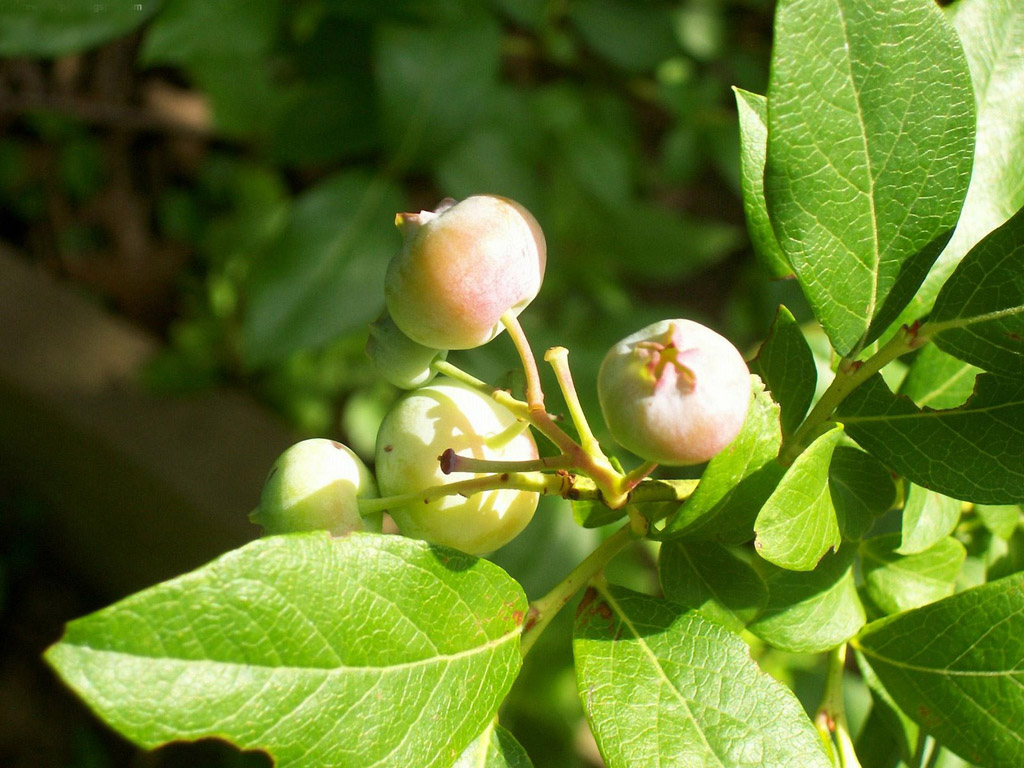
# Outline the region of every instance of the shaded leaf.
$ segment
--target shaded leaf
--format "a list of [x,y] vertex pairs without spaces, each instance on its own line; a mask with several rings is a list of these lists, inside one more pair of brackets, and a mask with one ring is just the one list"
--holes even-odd
[[960,518],[961,512],[961,502],[912,483],[907,483],[901,525],[901,541],[898,552],[905,555],[923,552],[953,532]]
[[1000,538],[1005,540],[1009,540],[1020,523],[1022,510],[1020,505],[976,505],[974,509],[987,529]]
[[892,469],[915,483],[949,496],[973,502],[994,504],[1015,503],[1024,498],[1024,381],[983,374],[976,379],[975,394],[960,408],[945,410],[919,409],[909,398],[894,395],[877,374],[854,390],[836,411],[847,431],[862,447]]
[[109,0],[101,5],[90,2],[69,2],[65,0],[32,0],[32,2],[0,2],[0,56],[53,57],[76,53],[126,34],[147,21],[161,5],[160,0]]
[[815,313],[839,353],[845,356],[880,335],[914,294],[956,224],[970,178],[974,141],[974,100],[967,62],[956,34],[934,3],[911,0],[791,0],[778,4],[768,97],[769,104],[765,194],[776,236]]
[[1019,765],[1024,763],[1024,580],[1017,574],[952,596],[930,605],[869,624],[854,641],[899,707],[944,745],[971,762],[983,765]]
[[1021,377],[1024,373],[1024,207],[1007,222],[987,236],[966,255],[939,293],[926,327],[933,329],[935,344],[957,358],[1001,375]]
[[526,752],[510,732],[493,722],[470,744],[451,768],[532,768],[533,765]]
[[383,282],[388,262],[400,247],[400,237],[393,225],[395,214],[403,208],[400,192],[388,181],[348,172],[310,189],[296,202],[285,230],[261,255],[252,268],[243,331],[246,361],[253,366],[273,362],[301,349],[323,345],[338,336],[360,329],[377,315],[383,303]]
[[896,501],[897,490],[891,472],[878,461],[862,451],[852,447],[840,445],[834,451],[828,472],[829,489],[843,539],[861,539],[870,529],[878,516],[889,510]]
[[765,564],[761,570],[769,590],[768,603],[760,616],[748,625],[748,630],[776,648],[797,653],[818,653],[835,647],[853,636],[865,622],[865,613],[857,593],[853,570],[855,547],[844,547],[837,553],[826,555],[814,571],[793,571]]
[[740,632],[760,611],[767,601],[767,588],[761,576],[748,564],[725,547],[713,542],[684,542],[677,541],[663,543],[659,557],[659,579],[665,597],[687,608],[696,609],[705,616],[722,624],[734,632]]
[[678,605],[614,587],[590,587],[578,609],[573,644],[580,698],[599,747],[609,768],[659,765],[669,756],[675,764],[741,768],[745,766],[827,768],[830,764],[810,722],[793,693],[756,667],[743,640],[716,623],[708,621],[695,612],[681,612]]
[[[872,717],[877,711],[881,720],[896,744],[903,761],[909,764],[916,748],[919,731],[918,725],[901,710],[889,694],[862,653],[855,651],[858,668],[872,695]],[[858,736],[858,745],[862,738]]]
[[762,96],[734,87],[739,119],[740,141],[740,160],[743,202],[749,234],[755,253],[773,277],[787,277],[793,275],[793,271],[779,245],[769,218],[764,196],[764,176],[767,142],[767,99]]
[[431,25],[387,25],[379,27],[373,58],[380,103],[383,133],[392,154],[392,163],[399,167],[422,167],[430,164],[471,129],[492,98],[496,87],[500,54],[500,30],[494,18],[485,13]]
[[873,538],[863,542],[860,547],[862,570],[866,588],[872,602],[887,614],[897,613],[919,607],[951,595],[966,554],[964,546],[954,538],[943,538],[923,552],[911,555],[899,555],[900,534],[896,533]]
[[697,488],[674,517],[669,520],[660,536],[666,538],[710,539],[736,543],[749,540],[751,529],[758,512],[775,487],[784,470],[775,460],[781,443],[779,408],[765,391],[763,383],[754,376],[752,402],[740,433],[729,446],[710,461]]
[[320,533],[264,538],[220,558],[194,572],[153,587],[70,624],[63,639],[47,651],[46,659],[69,685],[112,727],[146,749],[171,741],[219,737],[246,749],[264,749],[282,766],[392,765],[449,766],[491,720],[520,668],[519,633],[527,602],[519,586],[495,565],[463,554],[401,537],[358,533],[337,540]]
[[604,59],[626,70],[636,72],[651,70],[664,60],[680,52],[674,36],[672,21],[667,8],[661,5],[636,3],[625,0],[578,0],[569,6],[569,17],[586,44]]
[[786,569],[805,571],[812,570],[828,549],[837,550],[841,542],[839,523],[829,488],[829,468],[835,448],[843,434],[841,427],[835,427],[814,440],[797,458],[789,468],[758,514],[754,527],[757,535],[755,546],[759,554],[766,560]]
[[760,376],[774,399],[780,406],[783,435],[791,434],[801,423],[814,396],[817,382],[817,370],[812,352],[796,320],[785,306],[780,305],[767,337],[750,365],[752,372]]
[[899,393],[911,398],[918,406],[939,409],[954,408],[964,404],[973,392],[975,377],[982,369],[957,359],[943,351],[936,345],[928,344],[923,347],[914,359],[899,387]]

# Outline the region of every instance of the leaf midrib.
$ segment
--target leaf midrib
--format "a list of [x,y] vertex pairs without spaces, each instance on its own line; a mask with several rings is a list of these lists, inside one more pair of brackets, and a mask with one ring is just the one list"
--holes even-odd
[[105,655],[162,661],[178,664],[205,664],[229,667],[240,667],[266,669],[275,671],[340,673],[351,672],[379,672],[383,673],[427,666],[440,663],[454,661],[496,649],[520,635],[521,627],[510,631],[481,645],[448,654],[439,654],[423,659],[384,666],[375,665],[353,666],[339,664],[331,667],[319,666],[300,666],[292,664],[275,665],[261,662],[182,658],[173,656],[158,656],[126,651],[93,647],[85,643],[76,643],[65,641],[54,647],[53,651],[63,648],[99,655]]

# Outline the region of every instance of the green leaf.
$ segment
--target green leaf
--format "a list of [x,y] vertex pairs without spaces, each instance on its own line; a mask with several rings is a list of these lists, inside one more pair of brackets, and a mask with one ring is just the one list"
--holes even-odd
[[1024,166],[1024,121],[1019,120],[1024,111],[1024,6],[1016,0],[960,0],[945,9],[961,40],[975,87],[977,119],[977,136],[971,181],[956,230],[901,321],[908,322],[927,314],[943,284],[966,253],[988,233],[997,228],[1024,205],[1024,178],[1019,170]]
[[816,315],[840,354],[846,355],[878,337],[912,297],[955,226],[970,178],[974,143],[974,101],[967,61],[955,33],[936,4],[922,0],[786,0],[778,5],[768,98],[768,137],[764,192],[776,236]]
[[783,568],[802,571],[812,571],[828,549],[837,550],[842,541],[838,519],[829,488],[829,468],[833,453],[843,434],[841,426],[837,426],[817,438],[791,465],[757,516],[754,528],[757,535],[755,546],[761,557]]
[[[858,668],[872,695],[872,717],[876,712],[895,741],[904,762],[910,764],[917,745],[919,730],[919,726],[901,710],[887,691],[862,653],[855,651]],[[861,756],[861,750],[857,749],[858,756]],[[858,737],[858,745],[863,735]]]
[[532,768],[533,765],[524,749],[508,731],[492,721],[480,736],[471,743],[451,768]]
[[877,374],[854,390],[838,408],[837,412],[847,431],[862,447],[892,469],[915,483],[957,499],[990,504],[1016,503],[1024,498],[1024,381],[982,373],[976,380],[975,393],[962,407],[946,410],[919,409],[909,398],[894,395]]
[[966,556],[966,550],[960,542],[952,538],[943,538],[925,551],[911,555],[901,555],[898,551],[901,537],[898,532],[866,540],[861,544],[860,549],[863,576],[868,594],[875,605],[887,614],[902,612],[925,605],[953,594],[956,580]]
[[905,377],[899,387],[899,393],[911,398],[917,405],[940,409],[956,408],[968,400],[973,391],[975,378],[981,369],[953,357],[931,343],[923,347],[914,359]]
[[519,634],[527,600],[518,585],[501,570],[486,561],[402,537],[360,533],[337,539],[319,533],[263,538],[188,574],[148,589],[68,625],[64,638],[46,652],[46,660],[101,718],[132,741],[148,749],[171,741],[218,737],[244,748],[266,750],[280,766],[395,765],[448,767],[492,719],[520,668]]
[[573,643],[579,694],[605,763],[611,768],[661,765],[670,756],[673,765],[772,768],[827,768],[830,764],[818,737],[793,693],[756,667],[744,642],[725,628],[677,605],[619,588],[602,586],[588,589],[578,609]]
[[927,606],[869,624],[854,641],[900,708],[940,742],[974,764],[1008,766],[1024,764],[1024,583],[1019,573],[952,596]]
[[390,182],[356,173],[344,173],[308,191],[294,204],[291,219],[280,237],[270,245],[252,267],[243,331],[246,362],[255,366],[277,361],[300,349],[321,346],[340,335],[354,331],[373,320],[383,303],[383,281],[389,259],[400,249],[400,238],[393,225],[394,215],[403,208],[400,191]]
[[602,58],[628,71],[639,72],[652,70],[664,60],[679,54],[680,50],[673,32],[673,23],[667,7],[657,4],[634,3],[627,0],[577,0],[569,6],[569,18],[587,45]]
[[871,456],[853,447],[840,445],[834,451],[828,472],[829,489],[843,539],[859,540],[869,531],[877,517],[890,509],[896,501],[897,489],[890,471]]
[[865,613],[857,593],[853,570],[855,547],[844,547],[837,553],[826,555],[814,571],[792,571],[765,564],[761,570],[769,590],[768,603],[760,616],[748,625],[748,630],[776,648],[797,653],[818,653],[835,647],[853,636],[865,622]]
[[1009,540],[1020,523],[1022,510],[1020,505],[977,505],[973,508],[986,528],[999,538]]
[[705,616],[722,624],[734,632],[739,632],[761,611],[767,600],[767,588],[761,576],[748,564],[725,547],[713,542],[676,542],[663,543],[659,557],[659,576],[662,590],[666,597],[684,607],[695,609]]
[[487,14],[478,14],[446,23],[380,26],[373,57],[379,96],[384,137],[392,152],[392,163],[399,167],[428,167],[472,128],[495,94],[500,58],[500,30],[494,18]]
[[764,175],[768,132],[767,125],[767,98],[733,86],[738,111],[740,136],[740,160],[743,202],[749,234],[755,253],[772,276],[781,278],[793,275],[793,271],[779,245],[769,218],[764,195]]
[[926,327],[933,329],[935,344],[957,358],[990,371],[1008,376],[1024,377],[1024,207],[1008,221],[986,237],[966,255],[939,293]]
[[225,61],[254,62],[267,51],[275,37],[281,9],[280,0],[251,0],[245,3],[211,3],[204,0],[163,0],[163,9],[148,28],[139,55],[141,62],[148,65],[161,64],[194,65],[199,69],[210,61]]
[[32,0],[32,2],[0,2],[0,57],[55,57],[79,52],[126,34],[145,22],[161,4],[160,0],[109,0],[101,4],[89,2],[69,2],[65,0]]
[[923,552],[953,532],[960,518],[961,512],[961,502],[912,483],[907,483],[901,526],[901,543],[897,552],[907,555]]
[[817,382],[817,370],[811,349],[791,312],[784,306],[780,305],[767,337],[750,365],[751,370],[763,379],[768,390],[781,408],[781,419],[783,435],[791,434],[801,423],[814,396]]
[[710,461],[697,488],[674,517],[670,519],[660,537],[667,538],[707,539],[736,543],[749,540],[751,528],[758,512],[775,487],[784,470],[775,460],[781,443],[779,408],[765,391],[763,383],[754,375],[751,406],[740,433],[729,446]]

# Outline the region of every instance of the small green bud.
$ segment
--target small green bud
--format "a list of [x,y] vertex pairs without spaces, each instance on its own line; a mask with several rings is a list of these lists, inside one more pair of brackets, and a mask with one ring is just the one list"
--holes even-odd
[[342,536],[352,531],[364,529],[364,521],[360,516],[357,499],[377,497],[377,488],[373,476],[358,456],[345,445],[332,440],[316,438],[302,441],[286,449],[271,467],[262,491],[259,507],[250,514],[249,519],[263,528],[264,534],[280,534],[300,531],[327,530],[334,536]]

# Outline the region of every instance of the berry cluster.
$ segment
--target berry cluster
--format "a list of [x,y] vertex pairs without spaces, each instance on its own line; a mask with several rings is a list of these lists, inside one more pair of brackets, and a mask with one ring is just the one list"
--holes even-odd
[[[644,480],[657,464],[677,466],[704,463],[726,447],[740,432],[751,397],[751,378],[742,357],[728,340],[698,323],[680,319],[662,321],[630,335],[611,348],[601,367],[597,383],[602,412],[613,438],[645,462],[630,473],[622,472],[602,451],[579,404],[563,347],[552,348],[544,358],[552,365],[577,435],[569,435],[546,410],[535,360],[516,317],[540,291],[546,263],[545,238],[535,218],[517,202],[485,194],[460,201],[445,200],[436,210],[397,215],[404,245],[389,265],[385,285],[386,311],[370,328],[367,352],[382,377],[406,391],[381,423],[376,446],[376,479],[354,453],[340,443],[316,438],[288,448],[271,469],[257,510],[250,517],[268,533],[326,529],[336,536],[379,525],[379,513],[387,509],[403,534],[480,555],[497,549],[519,534],[532,518],[540,494],[554,492],[575,498],[587,493],[614,509],[643,497]],[[447,350],[475,348],[489,342],[507,329],[522,359],[527,383],[525,401],[491,387],[447,362]],[[558,450],[555,455],[541,457],[532,431],[543,434]]]

